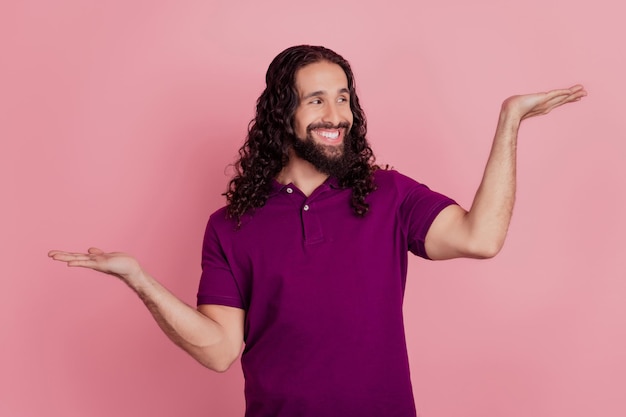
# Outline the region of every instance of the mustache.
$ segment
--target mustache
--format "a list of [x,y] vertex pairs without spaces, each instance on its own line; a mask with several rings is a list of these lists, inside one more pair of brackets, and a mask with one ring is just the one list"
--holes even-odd
[[307,132],[309,132],[316,129],[342,129],[342,128],[347,130],[351,128],[349,123],[344,121],[345,122],[340,122],[339,124],[335,125],[329,122],[325,122],[313,123],[307,126]]

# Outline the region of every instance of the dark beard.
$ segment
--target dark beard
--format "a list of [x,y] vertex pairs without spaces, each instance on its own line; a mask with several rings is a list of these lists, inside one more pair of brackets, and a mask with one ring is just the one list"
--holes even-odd
[[[345,135],[342,143],[336,146],[328,145],[323,145],[316,142],[312,136],[311,131],[319,126],[309,126],[307,129],[307,136],[305,139],[293,138],[293,149],[296,155],[312,164],[318,171],[341,180],[350,172],[357,157],[350,145],[350,132]],[[344,126],[340,125],[341,128],[349,128],[349,126]]]

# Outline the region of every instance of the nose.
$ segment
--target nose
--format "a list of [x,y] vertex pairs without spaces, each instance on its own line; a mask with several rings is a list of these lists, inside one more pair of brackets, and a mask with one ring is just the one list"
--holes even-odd
[[342,120],[340,109],[338,107],[337,103],[329,102],[325,107],[323,116],[322,117],[322,121],[330,123],[334,126],[337,126]]

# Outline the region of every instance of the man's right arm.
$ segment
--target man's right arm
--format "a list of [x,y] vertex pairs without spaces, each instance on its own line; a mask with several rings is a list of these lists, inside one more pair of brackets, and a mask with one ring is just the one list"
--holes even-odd
[[142,269],[137,261],[131,256],[121,253],[107,253],[92,247],[87,253],[74,253],[59,251],[51,251],[48,255],[55,260],[65,262],[71,267],[84,267],[118,277],[136,292],[150,311],[159,326],[169,338],[204,366],[218,372],[225,372],[239,355],[242,347],[245,312],[241,309],[217,305],[202,305],[196,310],[183,302]]

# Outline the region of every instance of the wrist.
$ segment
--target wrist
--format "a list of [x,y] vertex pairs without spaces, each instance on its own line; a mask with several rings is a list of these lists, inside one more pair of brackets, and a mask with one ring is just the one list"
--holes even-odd
[[520,112],[508,105],[506,101],[502,105],[500,113],[499,118],[501,122],[505,122],[509,124],[515,124],[520,125],[522,118]]
[[498,125],[499,129],[503,129],[508,131],[512,130],[516,132],[521,124],[522,118],[520,114],[512,109],[503,106],[500,113],[499,118]]
[[143,271],[141,267],[138,266],[136,269],[121,277],[126,284],[130,287],[137,292],[140,292],[145,287],[149,280],[147,274]]

